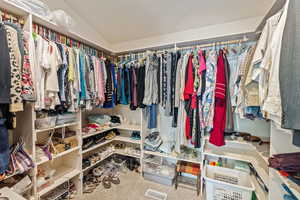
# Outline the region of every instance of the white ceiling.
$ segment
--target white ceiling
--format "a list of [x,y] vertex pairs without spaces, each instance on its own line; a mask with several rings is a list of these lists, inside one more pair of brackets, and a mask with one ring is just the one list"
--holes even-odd
[[[90,0],[86,1],[78,0],[64,0],[67,5],[73,10],[110,43],[113,44],[145,38],[192,29],[204,27],[209,25],[220,24],[260,16],[264,16],[272,6],[275,0]],[[59,7],[59,4],[55,6]]]

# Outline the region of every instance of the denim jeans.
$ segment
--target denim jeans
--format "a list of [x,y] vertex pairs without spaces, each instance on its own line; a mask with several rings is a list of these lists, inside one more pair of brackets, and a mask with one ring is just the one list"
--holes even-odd
[[148,128],[150,129],[157,128],[157,104],[153,104],[147,107],[148,117]]
[[9,144],[8,135],[8,131],[5,125],[5,121],[7,121],[3,118],[0,118],[0,174],[4,173],[8,168],[9,166]]

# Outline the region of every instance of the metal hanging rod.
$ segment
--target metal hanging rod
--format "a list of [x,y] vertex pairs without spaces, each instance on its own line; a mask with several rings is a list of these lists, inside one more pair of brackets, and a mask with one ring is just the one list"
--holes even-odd
[[202,40],[186,42],[174,43],[171,44],[154,47],[140,49],[118,53],[118,57],[137,55],[145,53],[147,51],[154,51],[158,53],[170,50],[179,50],[195,48],[205,48],[209,47],[226,45],[235,44],[239,43],[244,42],[256,41],[261,32],[259,31],[257,32],[253,32],[241,34],[232,35],[228,36],[214,38]]

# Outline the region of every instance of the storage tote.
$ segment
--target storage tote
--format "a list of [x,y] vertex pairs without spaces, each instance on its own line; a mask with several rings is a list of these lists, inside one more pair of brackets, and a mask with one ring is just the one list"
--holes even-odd
[[206,200],[252,200],[252,194],[255,189],[250,180],[250,176],[247,173],[240,171],[227,168],[212,166],[206,166],[204,172],[204,177],[206,185]]

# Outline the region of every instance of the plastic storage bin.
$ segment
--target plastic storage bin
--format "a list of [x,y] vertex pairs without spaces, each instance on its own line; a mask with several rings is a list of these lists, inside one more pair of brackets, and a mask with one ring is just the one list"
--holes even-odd
[[205,168],[204,177],[206,185],[206,200],[244,200],[251,200],[253,192],[255,189],[250,181],[250,177],[247,173],[236,170],[221,167],[211,166],[206,166]]
[[68,114],[58,115],[56,122],[56,125],[60,125],[76,122],[77,120],[76,113],[66,113]]
[[147,180],[155,182],[161,184],[169,186],[172,186],[174,182],[174,177],[163,176],[159,174],[152,173],[146,172],[144,172],[144,178]]
[[35,121],[35,128],[40,130],[44,129],[51,128],[55,127],[56,123],[56,121],[57,117],[55,115],[54,117],[50,117],[37,119]]
[[144,172],[144,178],[147,180],[156,182],[164,185],[171,186],[173,185],[175,176],[175,168],[172,166],[165,165],[161,165],[157,166],[157,164],[147,163],[146,164],[145,162],[143,174]]

